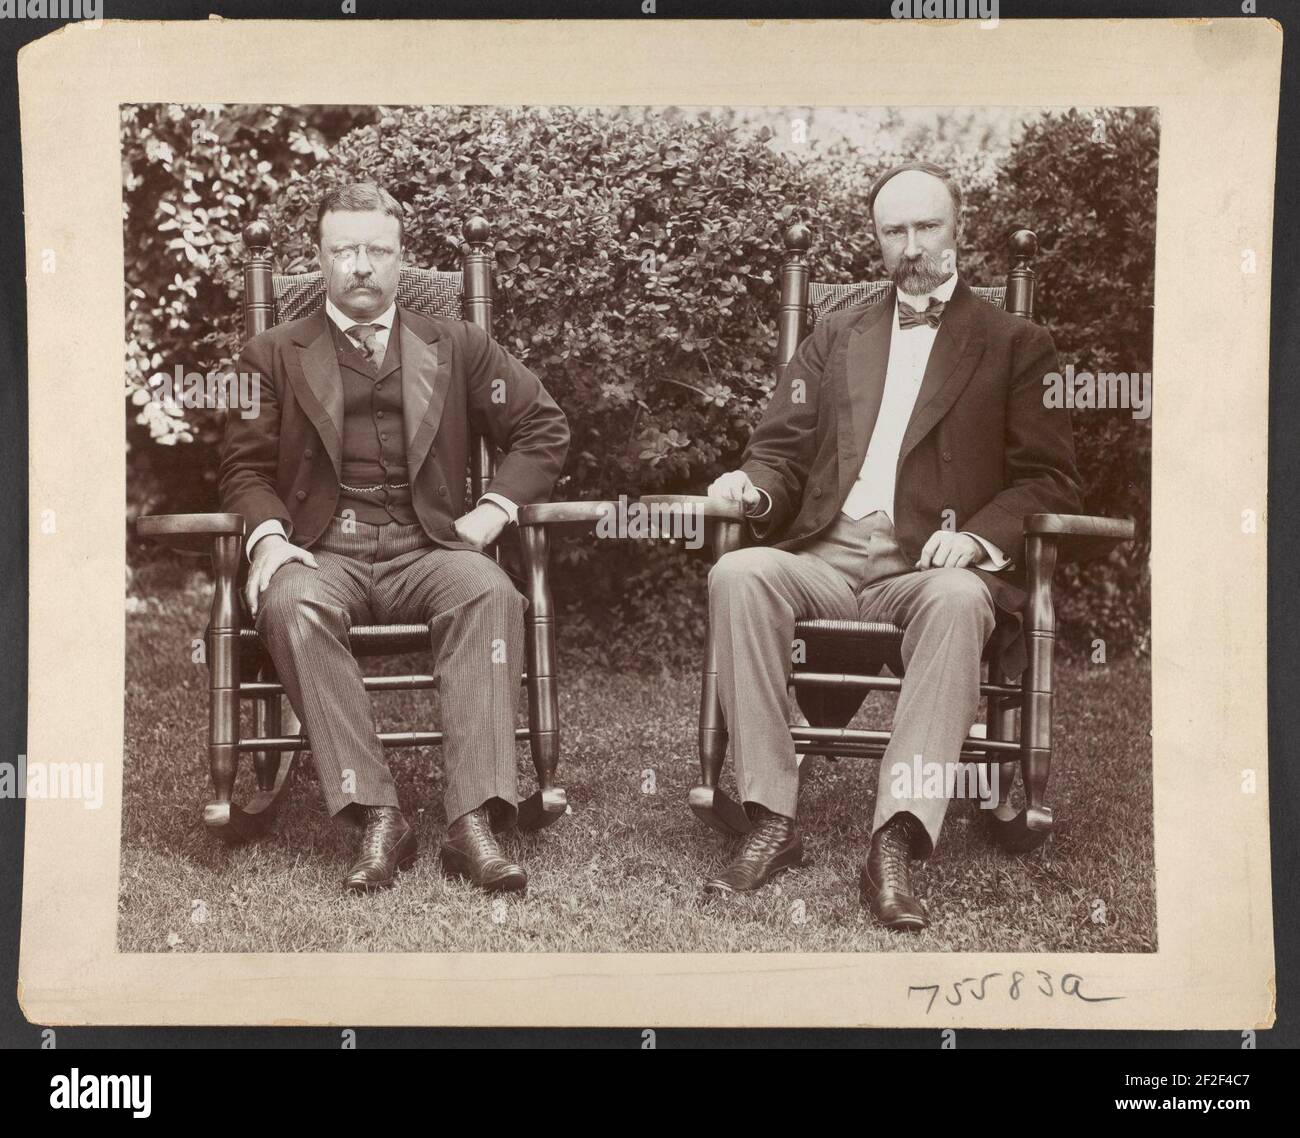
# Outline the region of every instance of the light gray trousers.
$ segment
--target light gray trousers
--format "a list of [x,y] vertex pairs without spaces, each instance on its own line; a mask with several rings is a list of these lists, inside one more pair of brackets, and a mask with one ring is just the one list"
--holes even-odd
[[375,525],[336,518],[311,550],[320,568],[290,562],[276,572],[262,597],[256,623],[292,704],[305,728],[327,808],[332,816],[351,804],[398,806],[396,788],[383,754],[370,695],[363,689],[361,668],[348,646],[348,630],[356,623],[424,623],[430,626],[433,672],[441,698],[446,813],[449,822],[495,798],[512,808],[518,801],[514,729],[523,663],[523,612],[526,603],[505,572],[490,558],[475,551],[436,549],[418,525]]
[[728,553],[717,562],[709,577],[710,620],[714,631],[719,691],[732,746],[741,798],[789,817],[796,816],[799,768],[788,724],[788,687],[797,619],[856,619],[891,622],[904,630],[901,653],[905,671],[894,715],[892,738],[880,762],[873,833],[899,812],[908,811],[924,825],[932,847],[937,844],[953,781],[945,777],[937,794],[933,782],[913,777],[922,764],[955,764],[978,710],[981,655],[995,624],[995,608],[983,579],[966,569],[915,569],[901,554],[889,516],[879,511],[855,522],[842,514],[829,530],[795,552],[758,546]]

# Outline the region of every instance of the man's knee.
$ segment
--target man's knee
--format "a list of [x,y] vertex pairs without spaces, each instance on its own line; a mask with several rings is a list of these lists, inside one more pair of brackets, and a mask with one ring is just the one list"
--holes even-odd
[[507,573],[494,561],[479,554],[467,554],[465,565],[464,593],[468,602],[508,611],[522,613],[525,603],[525,599]]
[[710,572],[708,580],[710,596],[745,590],[764,583],[771,568],[770,550],[760,547],[752,547],[727,553],[716,562]]
[[274,574],[262,594],[259,602],[256,620],[258,631],[267,631],[291,627],[305,616],[317,615],[335,608],[327,591],[322,585],[318,571],[299,564],[291,563],[283,566]]
[[986,636],[991,632],[995,618],[995,609],[989,589],[979,575],[963,568],[942,568],[925,571],[923,578],[925,589],[924,605],[928,609],[940,612],[953,619],[974,619],[984,626]]

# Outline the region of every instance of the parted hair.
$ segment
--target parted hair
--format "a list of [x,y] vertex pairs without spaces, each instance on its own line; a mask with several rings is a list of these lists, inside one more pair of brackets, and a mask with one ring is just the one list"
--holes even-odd
[[395,217],[399,225],[399,243],[404,245],[404,221],[400,204],[387,190],[373,182],[360,182],[327,190],[322,196],[317,206],[316,219],[317,241],[319,245],[323,219],[329,212],[346,211],[379,211]]

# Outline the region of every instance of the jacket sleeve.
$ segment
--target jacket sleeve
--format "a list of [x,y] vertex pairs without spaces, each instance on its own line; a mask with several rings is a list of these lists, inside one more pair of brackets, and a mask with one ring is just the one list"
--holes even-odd
[[227,410],[219,473],[219,494],[223,510],[241,514],[245,521],[245,532],[249,533],[268,520],[278,520],[288,533],[291,527],[290,512],[277,495],[275,487],[279,453],[280,402],[273,378],[273,343],[268,335],[256,337],[246,345],[239,359],[238,370],[257,377],[258,401],[255,408],[244,410],[234,406]]
[[567,456],[570,434],[566,417],[537,377],[477,327],[467,323],[468,404],[472,430],[487,436],[503,456],[487,490],[519,506],[548,500]]
[[741,468],[755,486],[767,493],[771,507],[761,518],[750,519],[753,534],[761,540],[784,529],[800,507],[807,478],[816,454],[817,426],[825,363],[829,353],[832,332],[825,321],[804,338],[774,389],[766,411],[752,434],[743,456]]
[[1017,564],[1024,564],[1023,522],[1027,515],[1042,512],[1078,513],[1081,509],[1080,479],[1076,468],[1069,408],[1046,406],[1043,377],[1060,369],[1051,336],[1045,329],[1025,322],[1026,333],[1012,347],[1012,379],[1006,406],[1004,442],[1006,487],[963,523],[962,529],[992,542]]

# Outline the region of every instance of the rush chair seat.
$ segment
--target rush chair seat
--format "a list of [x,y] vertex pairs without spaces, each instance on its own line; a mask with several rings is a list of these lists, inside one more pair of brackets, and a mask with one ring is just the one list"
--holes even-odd
[[[1005,676],[996,635],[985,650],[981,694],[988,704],[984,737],[969,735],[960,750],[962,762],[998,765],[999,803],[986,813],[998,842],[1009,851],[1028,852],[1042,843],[1052,831],[1053,817],[1045,797],[1052,756],[1052,711],[1055,628],[1052,581],[1058,561],[1089,559],[1135,537],[1132,520],[1075,515],[1033,514],[1025,519],[1027,601],[1021,617],[1027,665],[1018,680]],[[904,672],[900,655],[903,630],[893,624],[848,620],[809,619],[796,622],[791,685],[807,723],[790,726],[797,754],[808,755],[879,757],[885,751],[890,732],[848,728],[869,690],[898,692]],[[796,223],[785,231],[777,351],[778,376],[784,372],[800,341],[818,320],[847,307],[875,303],[890,289],[887,281],[841,284],[810,283],[807,256],[811,235],[805,226]],[[690,807],[703,822],[726,834],[742,834],[751,827],[745,809],[719,787],[729,739],[718,696],[713,629],[707,630],[699,728],[701,783],[690,792]],[[657,495],[643,497],[642,502],[700,512],[714,559],[742,546],[746,529],[740,504],[690,495]],[[1012,264],[1005,286],[972,289],[977,295],[1018,317],[1033,319],[1035,279],[1029,263],[1037,250],[1037,236],[1023,228],[1010,237]],[[1010,799],[1018,767],[1024,788],[1024,806],[1016,810]]]
[[[204,826],[224,840],[237,843],[266,833],[301,750],[309,748],[256,628],[247,624],[237,584],[245,532],[244,518],[232,513],[141,516],[134,532],[185,552],[211,554],[215,587],[206,639],[210,694],[208,755],[214,794],[203,810]],[[518,806],[517,825],[525,830],[550,826],[567,811],[567,791],[555,784],[560,744],[554,615],[548,572],[549,529],[595,527],[610,503],[534,503],[520,508],[518,522],[527,609],[525,615],[527,728],[516,728],[516,739],[528,739],[539,788]],[[410,267],[401,269],[396,302],[427,315],[469,320],[491,334],[492,298],[490,224],[478,216],[465,223],[461,272],[442,272]],[[283,321],[306,315],[324,302],[321,273],[273,274],[270,227],[259,220],[244,228],[243,309],[245,336],[249,338]],[[430,629],[422,624],[354,625],[348,634],[351,651],[358,657],[402,655],[430,649]],[[486,490],[494,474],[495,456],[487,439],[476,435],[470,448],[471,502]],[[433,675],[366,676],[365,689],[374,693],[433,689]],[[442,742],[440,730],[381,731],[378,738],[385,747],[429,746]],[[252,752],[257,789],[245,804],[232,801],[239,758]],[[255,736],[241,736],[241,701],[255,701]]]

